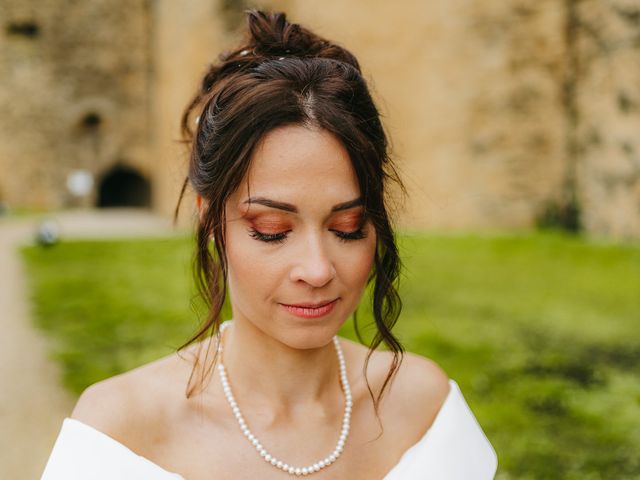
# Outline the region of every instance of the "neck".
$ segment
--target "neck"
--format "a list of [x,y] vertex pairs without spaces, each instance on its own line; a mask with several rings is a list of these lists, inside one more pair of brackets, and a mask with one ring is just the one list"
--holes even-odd
[[224,330],[222,342],[223,348],[222,359],[229,376],[229,383],[239,404],[269,412],[275,422],[278,417],[290,418],[297,410],[301,412],[309,408],[323,410],[328,416],[342,408],[343,394],[341,390],[337,353],[333,341],[322,347],[310,349],[295,349],[266,334],[246,320],[235,321]]

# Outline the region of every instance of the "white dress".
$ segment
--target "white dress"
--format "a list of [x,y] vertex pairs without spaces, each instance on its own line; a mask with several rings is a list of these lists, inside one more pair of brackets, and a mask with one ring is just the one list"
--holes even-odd
[[[489,480],[494,478],[497,466],[497,455],[467,404],[456,382],[450,379],[450,390],[432,425],[418,442],[406,450],[397,464],[385,475],[384,480]],[[43,480],[187,480],[179,474],[167,471],[100,431],[75,419],[68,417],[64,420],[41,479]]]

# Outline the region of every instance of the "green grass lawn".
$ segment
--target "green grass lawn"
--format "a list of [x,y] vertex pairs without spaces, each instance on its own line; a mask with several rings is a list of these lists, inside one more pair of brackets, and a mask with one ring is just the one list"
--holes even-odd
[[[598,244],[555,233],[500,235],[448,235],[406,234],[399,238],[405,270],[400,283],[404,309],[395,331],[408,350],[433,358],[456,380],[499,456],[499,479],[640,479],[640,247]],[[25,247],[22,252],[28,268],[38,325],[54,340],[54,357],[63,364],[65,386],[76,393],[94,382],[168,354],[188,338],[196,326],[190,270],[192,241],[187,238],[101,241],[64,242],[52,248]],[[366,325],[370,310],[363,303],[358,320]],[[352,325],[348,322],[340,334],[355,339]]]

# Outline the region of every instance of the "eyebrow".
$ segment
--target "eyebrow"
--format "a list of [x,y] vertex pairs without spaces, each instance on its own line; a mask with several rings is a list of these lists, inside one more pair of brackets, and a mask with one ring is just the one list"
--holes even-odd
[[[282,210],[294,213],[298,213],[297,207],[289,203],[276,201],[262,197],[251,197],[244,201],[244,204],[248,203],[251,204],[253,203],[263,205],[268,207]],[[362,196],[358,198],[332,206],[331,213],[349,209],[363,204]]]

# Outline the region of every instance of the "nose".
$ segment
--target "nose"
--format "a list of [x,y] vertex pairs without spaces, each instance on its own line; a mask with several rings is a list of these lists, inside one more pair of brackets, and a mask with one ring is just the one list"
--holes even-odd
[[295,264],[291,271],[291,280],[295,282],[302,281],[314,287],[321,287],[327,284],[335,277],[337,273],[332,260],[325,245],[323,245],[321,238],[321,233],[316,235],[309,235],[304,247],[297,256]]

